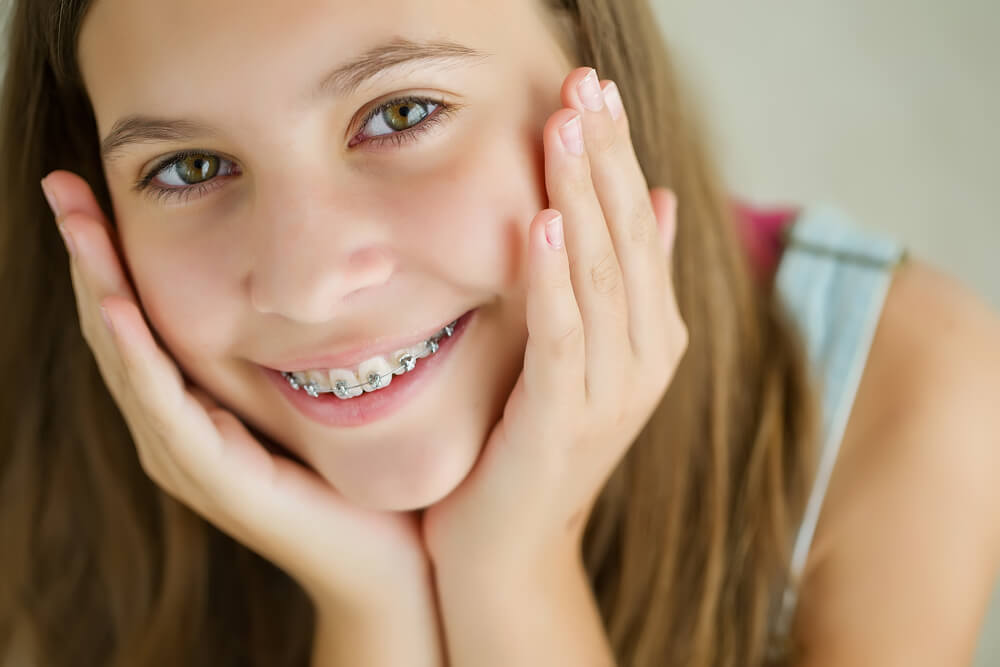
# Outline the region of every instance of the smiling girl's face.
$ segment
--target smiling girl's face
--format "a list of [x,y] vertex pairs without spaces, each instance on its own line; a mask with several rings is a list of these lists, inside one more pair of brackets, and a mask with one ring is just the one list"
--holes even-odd
[[[431,505],[454,489],[470,471],[521,370],[527,333],[524,314],[527,226],[538,211],[547,207],[540,131],[549,115],[560,107],[560,85],[573,66],[560,48],[553,19],[537,0],[485,3],[439,0],[378,6],[344,0],[299,0],[295,2],[97,0],[84,23],[78,48],[81,70],[95,113],[122,252],[151,326],[187,375],[247,422],[300,456],[350,499],[375,508],[410,509]],[[479,311],[438,372],[398,412],[352,429],[328,427],[301,414],[262,370],[291,360],[349,351],[376,338],[418,337],[477,307]],[[332,73],[372,53],[413,56],[425,47],[436,49],[431,58]]]

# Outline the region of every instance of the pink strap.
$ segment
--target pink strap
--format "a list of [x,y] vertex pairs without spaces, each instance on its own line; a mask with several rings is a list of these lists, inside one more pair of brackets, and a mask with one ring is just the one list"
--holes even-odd
[[755,270],[762,280],[768,280],[777,268],[783,248],[782,231],[789,224],[793,222],[799,212],[797,208],[789,206],[767,208],[757,208],[744,201],[733,199],[732,201],[743,238]]

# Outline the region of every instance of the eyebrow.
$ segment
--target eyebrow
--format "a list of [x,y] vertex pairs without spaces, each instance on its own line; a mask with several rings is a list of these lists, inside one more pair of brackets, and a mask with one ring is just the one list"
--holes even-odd
[[[397,38],[371,48],[360,55],[338,66],[321,79],[318,85],[306,98],[312,100],[328,96],[343,97],[352,94],[365,82],[379,75],[406,65],[435,65],[445,67],[455,67],[474,61],[481,61],[492,55],[449,40],[415,41],[403,38]],[[123,148],[131,144],[166,141],[187,141],[196,137],[216,134],[216,129],[208,124],[190,120],[161,118],[140,114],[134,114],[119,119],[101,142],[102,159],[109,163],[120,157]]]

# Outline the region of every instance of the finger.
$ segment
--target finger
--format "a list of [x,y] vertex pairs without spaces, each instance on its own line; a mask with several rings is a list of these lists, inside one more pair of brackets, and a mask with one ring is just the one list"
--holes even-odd
[[106,387],[120,407],[127,392],[123,372],[108,344],[102,341],[102,337],[109,336],[106,327],[100,319],[99,309],[92,299],[76,260],[70,260],[70,273],[82,336],[90,349]]
[[[115,252],[112,248],[105,231],[106,226],[89,218],[91,209],[68,196],[58,187],[43,183],[47,195],[54,204],[53,208],[69,244],[73,249],[69,257],[70,273],[82,336],[90,348],[106,386],[121,408],[126,404],[129,392],[120,362],[98,304],[106,295],[115,294],[132,299],[132,291],[122,272]],[[68,205],[70,213],[64,213]]]
[[88,182],[75,173],[64,170],[55,170],[47,175],[42,182],[43,189],[51,198],[54,209],[59,212],[56,217],[59,221],[73,213],[80,214],[103,227],[109,238],[118,239],[113,226],[100,207]]
[[97,303],[105,294],[118,294],[135,299],[131,284],[127,278],[117,243],[117,233],[100,208],[92,191],[86,181],[77,175],[63,170],[56,170],[42,180],[42,187],[52,204],[58,222],[64,233],[71,238],[81,263],[81,272]]
[[130,391],[129,399],[137,413],[134,418],[147,424],[154,437],[145,442],[136,441],[136,446],[163,448],[176,462],[183,475],[195,487],[203,489],[219,487],[221,475],[216,473],[222,448],[216,429],[201,404],[187,392],[183,377],[173,360],[161,349],[153,337],[139,307],[135,302],[117,295],[105,297],[100,304],[113,325],[115,349]]
[[123,273],[117,252],[111,240],[113,232],[86,183],[76,175],[68,172],[53,172],[42,184],[65,233],[71,240],[76,254],[70,258],[70,270],[82,334],[95,358],[106,387],[114,398],[131,432],[141,466],[150,478],[171,495],[192,503],[193,495],[190,490],[198,486],[157,443],[150,435],[153,430],[141,410],[135,407],[136,388],[132,386],[125,372],[117,347],[117,342],[105,322],[99,305],[107,296],[116,296],[134,302],[134,294]]
[[79,278],[91,297],[91,304],[99,303],[105,296],[114,295],[134,301],[135,295],[130,283],[126,277],[117,251],[103,224],[90,218],[88,214],[73,212],[63,217],[61,222],[64,232],[71,236],[77,253],[73,261],[77,266]]
[[554,249],[549,241],[563,225],[562,216],[558,211],[547,209],[536,216],[529,228],[530,256],[526,311],[529,336],[525,353],[524,374],[525,388],[529,396],[526,407],[546,405],[549,410],[554,406],[580,406],[586,397],[583,391],[585,375],[585,339],[582,319],[571,279],[569,263],[564,244]]
[[[602,208],[622,271],[627,304],[629,336],[635,358],[648,362],[658,356],[663,331],[666,327],[667,283],[660,238],[646,180],[632,145],[627,114],[622,106],[620,95],[614,83],[606,80],[602,86],[600,99],[605,103],[601,112],[584,113],[584,129],[595,189]],[[569,98],[578,91],[564,90],[565,96]],[[596,80],[596,73],[590,73],[590,81]],[[611,113],[613,108],[618,115],[617,120]]]
[[569,260],[571,277],[584,328],[585,350],[585,388],[587,397],[611,397],[622,390],[621,369],[631,365],[631,350],[628,337],[628,314],[621,269],[594,186],[585,147],[580,148],[579,138],[582,134],[582,113],[571,110],[560,110],[551,116],[545,127],[546,177],[550,206],[564,215],[565,243]]
[[[42,179],[41,185],[70,250],[70,270],[81,328],[84,337],[92,348],[107,335],[97,317],[96,304],[106,291],[131,295],[131,288],[123,279],[115,252],[108,253],[109,227],[89,187],[84,180],[70,172],[58,170]],[[102,355],[102,349],[94,349],[95,355]]]
[[[76,174],[62,170],[53,172],[43,180],[42,186],[57,213],[58,222],[76,247],[76,256],[71,259],[71,272],[82,332],[94,355],[109,392],[113,395],[131,431],[143,469],[163,488],[174,495],[184,495],[190,503],[190,490],[199,486],[186,469],[171,458],[171,453],[158,445],[169,420],[158,413],[148,414],[139,400],[147,391],[146,387],[135,384],[123,363],[121,341],[109,331],[99,306],[109,297],[120,298],[139,311],[132,288],[124,273],[118,252],[112,240],[116,233],[99,207],[88,184]],[[160,379],[150,385],[156,392],[167,385]]]
[[115,348],[113,337],[103,321],[98,304],[102,294],[108,290],[103,285],[116,283],[114,276],[109,278],[107,267],[117,263],[108,260],[106,244],[102,242],[107,227],[91,220],[92,215],[102,216],[86,185],[80,186],[78,177],[67,172],[61,172],[42,180],[41,185],[67,243],[71,281],[82,335],[91,350],[106,388],[115,400],[131,433],[141,467],[162,488],[172,495],[177,496],[173,464],[161,454],[142,444],[147,441],[143,420],[136,418],[135,410],[131,408],[133,391],[129,386]]

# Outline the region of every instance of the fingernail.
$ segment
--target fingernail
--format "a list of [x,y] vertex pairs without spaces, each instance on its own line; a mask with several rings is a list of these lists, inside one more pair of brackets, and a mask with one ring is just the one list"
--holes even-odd
[[588,110],[595,111],[599,111],[603,109],[604,103],[603,96],[601,92],[598,78],[595,70],[591,69],[592,70],[577,84],[578,94],[583,104]]
[[67,250],[71,256],[76,257],[76,245],[71,233],[61,224],[58,224],[57,226],[66,246]]
[[545,228],[546,239],[552,249],[561,249],[563,245],[563,237],[562,216],[558,215],[546,223]]
[[578,156],[582,155],[584,151],[584,142],[582,132],[582,126],[578,115],[559,128],[559,133],[565,148],[572,154]]
[[44,177],[40,183],[47,202],[54,216],[58,219],[59,217],[59,209],[58,202],[53,194],[47,186]]
[[618,120],[624,112],[624,109],[619,90],[614,82],[610,82],[604,89],[604,98],[613,119]]

